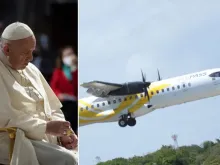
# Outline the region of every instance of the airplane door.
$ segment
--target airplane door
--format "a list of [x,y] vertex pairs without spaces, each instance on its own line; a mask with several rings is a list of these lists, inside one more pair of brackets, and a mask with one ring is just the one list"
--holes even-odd
[[220,88],[220,72],[218,71],[216,72],[215,72],[209,75],[209,76],[211,79],[213,86],[214,90],[211,91],[216,91],[213,93],[218,94],[219,94]]
[[[220,74],[219,72],[219,77],[212,77],[213,86],[214,85],[220,85]],[[215,76],[216,76],[216,75],[215,74]]]

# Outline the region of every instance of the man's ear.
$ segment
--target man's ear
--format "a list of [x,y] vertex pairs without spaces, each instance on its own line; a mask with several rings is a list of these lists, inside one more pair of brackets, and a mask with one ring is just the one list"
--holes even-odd
[[6,56],[8,56],[9,52],[9,46],[6,44],[4,44],[3,47],[3,51]]

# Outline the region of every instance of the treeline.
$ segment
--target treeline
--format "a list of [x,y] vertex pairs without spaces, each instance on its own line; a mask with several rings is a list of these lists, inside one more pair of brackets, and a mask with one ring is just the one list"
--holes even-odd
[[161,149],[160,149],[155,152],[148,154],[144,156],[135,156],[131,158],[126,159],[124,158],[118,158],[104,162],[101,162],[96,165],[220,165],[220,140],[216,138],[216,142],[208,141],[204,142],[201,146],[196,145],[186,146],[179,147],[176,149],[171,146],[162,146]]

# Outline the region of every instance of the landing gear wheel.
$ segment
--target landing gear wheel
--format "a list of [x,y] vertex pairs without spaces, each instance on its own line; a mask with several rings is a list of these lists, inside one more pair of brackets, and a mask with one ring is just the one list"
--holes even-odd
[[131,127],[136,125],[136,119],[134,118],[129,118],[127,122],[128,125],[131,126]]
[[127,120],[123,119],[120,119],[118,123],[120,127],[126,127],[128,123],[127,124]]

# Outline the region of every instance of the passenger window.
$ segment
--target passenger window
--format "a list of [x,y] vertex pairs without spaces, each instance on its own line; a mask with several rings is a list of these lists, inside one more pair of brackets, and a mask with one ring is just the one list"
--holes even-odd
[[121,102],[121,98],[117,99],[120,101],[118,102]]
[[105,103],[103,101],[102,105],[105,106]]
[[86,110],[88,110],[88,106],[86,106]]
[[191,83],[188,83],[188,86],[191,86]]
[[83,111],[83,108],[80,108],[81,111]]
[[162,89],[162,92],[164,92],[164,89]]
[[143,94],[141,94],[141,97],[143,97]]
[[132,96],[130,96],[130,99],[132,99]]
[[167,91],[169,91],[169,88],[167,88]]
[[156,90],[157,94],[159,93],[159,90]]
[[99,107],[99,104],[97,104],[97,107]]
[[108,101],[108,104],[111,104],[111,101]]
[[125,96],[124,101],[127,101],[127,98]]
[[151,91],[151,95],[155,94],[153,93],[155,92]]
[[177,88],[180,89],[180,86],[178,84]]
[[94,105],[92,105],[91,108],[94,108]]
[[185,88],[185,84],[183,84],[183,88]]
[[116,102],[116,100],[113,100],[114,105]]
[[175,87],[172,87],[172,90],[175,90]]
[[136,100],[138,97],[138,95],[135,95]]

